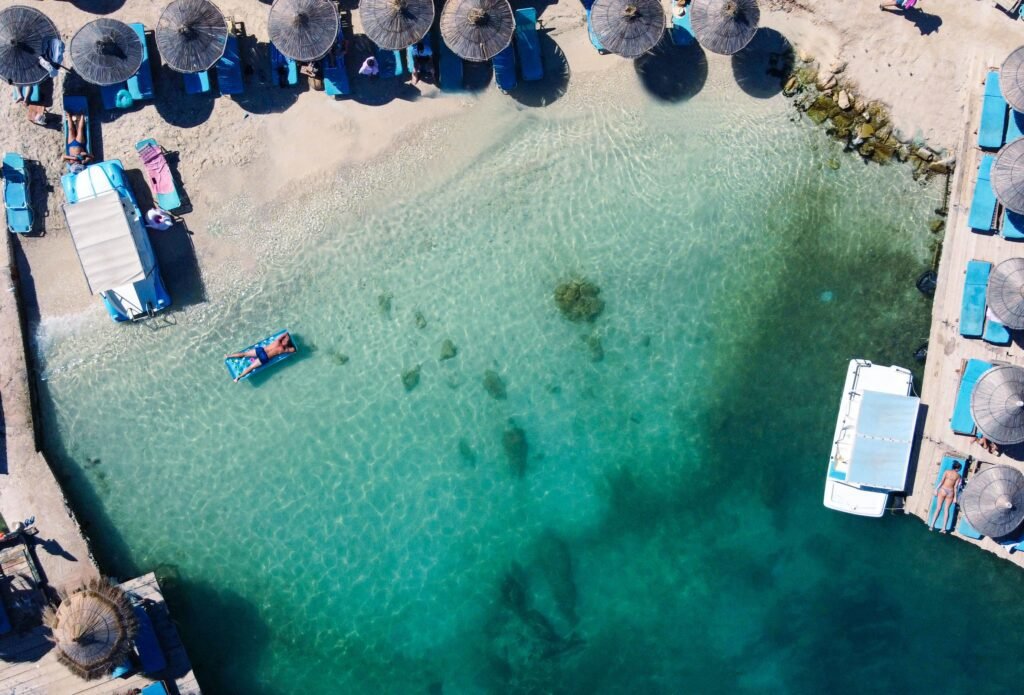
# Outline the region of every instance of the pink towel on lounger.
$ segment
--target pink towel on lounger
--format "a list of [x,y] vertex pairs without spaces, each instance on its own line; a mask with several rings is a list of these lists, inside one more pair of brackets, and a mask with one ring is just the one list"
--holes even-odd
[[155,194],[159,195],[174,192],[175,189],[172,176],[169,170],[166,159],[160,148],[152,145],[147,145],[138,151],[148,174],[150,184]]

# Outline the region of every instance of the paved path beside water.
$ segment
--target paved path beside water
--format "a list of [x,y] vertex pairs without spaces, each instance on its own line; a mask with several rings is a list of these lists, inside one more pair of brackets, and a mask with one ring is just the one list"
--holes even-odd
[[0,244],[0,326],[0,431],[3,435],[3,452],[0,456],[0,513],[9,525],[34,515],[39,533],[35,544],[36,558],[47,583],[56,590],[73,589],[99,574],[80,527],[69,509],[61,488],[42,454],[37,451],[29,388],[29,382],[22,328],[17,299],[16,278],[13,274],[12,243],[18,243],[4,230],[4,243]]
[[[959,386],[961,364],[972,358],[1015,364],[1024,366],[1024,350],[1015,342],[1008,346],[995,346],[978,339],[966,339],[959,334],[959,322],[966,267],[969,260],[984,260],[996,265],[1006,259],[1024,255],[1024,245],[1006,240],[999,236],[973,233],[967,224],[979,165],[984,153],[976,145],[984,78],[990,66],[977,59],[971,81],[975,86],[969,97],[965,127],[958,153],[956,172],[952,181],[946,230],[934,300],[928,353],[921,396],[927,413],[916,473],[906,504],[907,511],[927,521],[941,458],[946,455],[973,456],[978,460],[971,467],[972,472],[996,463],[1015,466],[1024,470],[1024,465],[1005,456],[991,456],[971,437],[954,434],[950,422]],[[955,533],[957,538],[969,541],[1024,567],[1024,553],[1011,554],[1002,546],[990,539],[976,541]]]

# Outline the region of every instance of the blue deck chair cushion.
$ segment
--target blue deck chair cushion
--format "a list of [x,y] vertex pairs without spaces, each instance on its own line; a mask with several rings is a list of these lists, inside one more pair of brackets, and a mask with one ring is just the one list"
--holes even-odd
[[298,66],[296,62],[282,54],[272,43],[269,48],[271,67],[278,80],[279,86],[296,86],[298,83]]
[[167,662],[148,614],[143,605],[137,604],[132,607],[137,620],[138,629],[133,640],[136,648],[143,673],[156,673],[166,668]]
[[985,313],[987,284],[991,267],[989,262],[973,260],[968,262],[965,279],[960,320],[960,334],[965,337],[975,338],[982,336]]
[[135,75],[128,79],[126,87],[131,96],[135,100],[151,100],[154,95],[153,82],[144,25],[140,23],[132,23],[131,26],[140,39],[142,47],[142,61]]
[[377,49],[376,56],[379,68],[379,75],[383,78],[399,77],[405,73],[403,55],[402,51],[394,50]]
[[515,10],[516,27],[515,32],[515,40],[521,76],[524,81],[534,81],[542,79],[544,74],[540,43],[537,28],[537,19],[536,10],[531,7]]
[[1002,237],[1009,240],[1024,240],[1024,216],[1006,209],[1002,218],[1001,233]]
[[973,230],[987,232],[992,230],[997,205],[997,201],[990,182],[991,171],[995,158],[990,155],[985,155],[980,164],[969,215],[969,225]]
[[[950,509],[945,525],[942,524],[947,507],[951,505],[951,501],[943,498],[943,509],[939,512],[938,516],[935,520],[936,528],[949,532],[953,527],[956,514],[956,507]],[[946,456],[942,460],[936,480],[935,485],[937,486],[945,472],[951,470],[954,462],[960,463],[961,467],[961,473],[965,470],[966,464],[964,459]],[[937,496],[933,496],[929,509],[927,522],[931,523],[932,517],[935,512],[938,502]]]
[[951,427],[954,433],[973,436],[976,428],[970,408],[971,395],[980,376],[993,367],[990,363],[977,359],[970,359],[963,370],[951,421]]
[[226,38],[224,53],[216,64],[217,84],[220,95],[231,95],[243,93],[244,88],[238,39],[232,32]]
[[956,527],[958,533],[968,538],[979,540],[984,536],[974,528],[967,519],[965,515],[961,514],[959,516],[959,521]]
[[330,53],[323,59],[322,66],[324,90],[327,95],[336,97],[350,94],[351,90],[343,54],[339,53]]
[[683,17],[672,16],[672,26],[670,30],[670,37],[675,45],[684,46],[693,44],[696,40],[693,32],[691,18],[691,12],[687,11]]
[[203,94],[211,91],[211,85],[208,71],[204,71],[197,73],[184,73],[183,76],[186,94]]
[[516,74],[515,52],[512,44],[509,44],[496,55],[492,60],[496,83],[501,90],[506,92],[515,88],[517,83]]
[[0,601],[0,635],[8,633],[12,630],[12,626],[10,622],[5,608],[1,599]]
[[585,10],[588,32],[591,43],[600,54],[606,54],[609,52],[604,47],[596,33],[594,31],[591,20],[591,9],[588,5]]
[[1024,114],[1011,109],[1008,113],[1004,143],[1008,144],[1024,136]]
[[1001,322],[987,317],[985,324],[984,332],[982,337],[984,341],[996,345],[1009,345],[1011,341],[1011,337],[1008,329]]
[[1008,106],[1000,90],[998,71],[990,71],[986,79],[981,117],[978,135],[978,146],[984,149],[996,150],[1002,147],[1006,128]]
[[117,83],[119,84],[104,86],[100,87],[101,100],[105,109],[109,111],[116,110],[124,110],[132,107],[135,101],[128,89],[126,87],[126,83]]
[[443,40],[439,40],[439,47],[440,52],[439,59],[439,76],[440,86],[443,91],[457,91],[463,89],[463,63],[462,58],[457,55],[445,44]]

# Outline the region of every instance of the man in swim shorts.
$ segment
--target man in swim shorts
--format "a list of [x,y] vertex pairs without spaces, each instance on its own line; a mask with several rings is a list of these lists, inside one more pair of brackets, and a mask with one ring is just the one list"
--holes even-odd
[[291,340],[290,334],[286,332],[264,347],[259,346],[241,353],[226,354],[224,359],[237,358],[252,358],[250,364],[234,379],[235,383],[254,370],[266,364],[276,356],[287,353],[293,353],[297,350]]
[[961,466],[960,462],[953,462],[951,470],[946,471],[943,475],[933,494],[936,498],[935,512],[929,525],[929,530],[934,530],[934,524],[942,507],[946,505],[941,532],[945,533],[952,508],[957,504],[957,492],[961,478],[960,472]]

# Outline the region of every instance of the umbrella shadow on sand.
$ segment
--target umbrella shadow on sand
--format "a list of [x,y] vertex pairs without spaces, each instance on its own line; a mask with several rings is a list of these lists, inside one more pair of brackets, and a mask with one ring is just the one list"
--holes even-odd
[[70,4],[74,6],[78,9],[92,14],[103,15],[112,13],[117,11],[125,4],[125,0],[70,0]]
[[674,103],[688,100],[700,92],[705,84],[708,73],[708,62],[703,48],[696,42],[683,46],[674,45],[666,35],[653,50],[634,61],[634,68],[644,88],[655,98],[662,101]]
[[787,77],[791,74],[795,60],[793,47],[786,37],[774,29],[761,28],[748,45],[731,57],[731,64],[735,80],[744,92],[755,98],[769,98],[781,92]]
[[555,102],[567,93],[571,70],[565,55],[557,43],[549,34],[549,30],[540,30],[538,34],[544,75],[540,80],[527,82],[519,81],[517,87],[510,91],[509,95],[522,105],[532,107],[543,107]]

